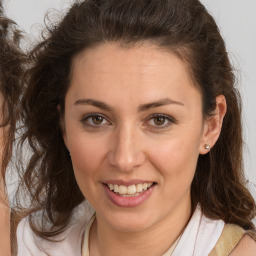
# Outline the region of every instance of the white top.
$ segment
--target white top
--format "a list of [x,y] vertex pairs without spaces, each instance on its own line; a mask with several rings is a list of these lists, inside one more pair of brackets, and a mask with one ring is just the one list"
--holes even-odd
[[74,213],[67,229],[63,233],[53,238],[59,242],[50,241],[37,237],[31,230],[29,225],[28,218],[23,219],[19,224],[17,230],[17,234],[18,256],[69,256],[81,256],[81,251],[82,239],[86,226],[94,211],[90,205],[86,201],[74,209]]
[[[36,237],[30,229],[27,218],[23,219],[18,226],[17,232],[18,250],[18,256],[46,256],[48,254],[52,256],[81,256],[82,240],[83,235],[85,232],[85,239],[83,251],[89,255],[88,247],[89,229],[90,228],[89,221],[92,215],[92,211],[86,216],[83,215],[88,211],[88,203],[85,203],[78,206],[68,228],[60,235],[56,236],[55,240],[62,240],[58,242],[45,241],[47,240]],[[180,256],[182,255],[207,256],[216,244],[222,232],[225,223],[221,220],[211,220],[204,216],[201,211],[200,206],[198,206],[178,242],[173,252],[172,252],[174,245],[162,256]],[[93,218],[90,223],[90,225],[93,221]]]

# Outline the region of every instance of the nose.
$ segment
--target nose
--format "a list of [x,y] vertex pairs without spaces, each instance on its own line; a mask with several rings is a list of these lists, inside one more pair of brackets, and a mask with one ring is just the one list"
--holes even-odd
[[121,127],[117,130],[113,136],[113,140],[111,149],[108,156],[111,165],[115,167],[120,171],[127,172],[131,171],[137,168],[143,164],[146,158],[144,153],[142,149],[142,145],[139,133],[135,127],[131,127],[125,126],[127,127]]

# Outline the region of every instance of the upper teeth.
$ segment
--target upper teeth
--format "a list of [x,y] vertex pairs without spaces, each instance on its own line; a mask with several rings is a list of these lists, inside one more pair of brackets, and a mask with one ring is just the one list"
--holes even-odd
[[113,192],[118,193],[122,195],[134,195],[134,194],[142,192],[144,190],[146,190],[153,185],[152,181],[151,183],[146,183],[127,186],[123,185],[111,184],[107,184],[110,190],[115,191]]

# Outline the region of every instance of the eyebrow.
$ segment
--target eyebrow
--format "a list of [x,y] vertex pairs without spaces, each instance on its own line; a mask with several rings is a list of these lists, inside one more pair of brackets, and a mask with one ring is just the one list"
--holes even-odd
[[92,99],[81,99],[77,100],[74,104],[75,105],[91,105],[107,111],[113,111],[112,107],[107,104],[103,102]]
[[161,106],[173,104],[177,105],[184,106],[184,104],[180,102],[172,100],[173,99],[167,98],[163,98],[165,99],[161,99],[157,101],[141,105],[140,105],[138,109],[139,111],[140,112],[148,110],[152,108],[160,107]]
[[[183,106],[184,106],[184,104],[180,102],[173,100],[169,98],[165,98],[157,101],[145,104],[140,105],[138,109],[138,112],[141,112],[149,110],[149,109],[172,104]],[[75,101],[74,105],[91,105],[107,111],[113,112],[113,108],[107,104],[101,101],[96,100],[92,99],[80,99],[76,101]]]

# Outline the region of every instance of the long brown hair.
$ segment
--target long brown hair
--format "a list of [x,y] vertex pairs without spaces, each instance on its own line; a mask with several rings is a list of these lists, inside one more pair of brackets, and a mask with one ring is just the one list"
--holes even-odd
[[[6,183],[5,179],[7,167],[11,160],[17,123],[19,119],[20,104],[20,100],[23,89],[22,88],[22,79],[26,62],[26,57],[20,46],[22,33],[18,26],[11,20],[5,16],[1,0],[0,1],[0,93],[2,99],[0,113],[0,128],[3,132],[3,138],[1,146],[0,173],[0,186],[3,186],[4,191]],[[4,192],[3,197],[0,200],[4,200],[6,207],[9,207],[9,201],[4,199],[8,198]],[[11,220],[11,233],[14,233],[15,225]],[[15,236],[14,235],[11,235],[11,239]],[[14,215],[12,211],[10,215]],[[8,236],[7,232],[6,236]]]
[[46,218],[52,225],[52,230],[43,230],[38,224],[35,213],[29,215],[30,225],[33,231],[42,237],[48,239],[52,236],[61,232],[66,228],[74,208],[85,199],[76,182],[69,153],[64,145],[57,106],[61,105],[61,113],[65,111],[64,99],[70,82],[70,75],[72,59],[84,49],[108,42],[114,42],[126,47],[145,42],[149,42],[157,46],[173,52],[187,64],[195,84],[201,91],[203,100],[203,113],[205,117],[210,116],[215,108],[217,95],[225,95],[228,107],[219,140],[209,154],[199,157],[196,173],[192,185],[192,200],[193,208],[199,202],[205,215],[213,219],[221,219],[229,223],[235,223],[246,229],[255,229],[251,221],[255,214],[255,202],[246,187],[242,163],[241,105],[239,93],[235,87],[233,71],[229,61],[224,42],[213,18],[198,0],[85,0],[74,4],[59,25],[48,28],[49,36],[31,51],[32,68],[27,73],[27,87],[23,100],[23,118],[25,131],[22,140],[28,143],[32,151],[32,155],[23,175],[23,183],[31,195],[31,206],[27,214],[41,210],[42,218]]
[[16,122],[19,117],[20,104],[19,104],[22,91],[22,76],[24,72],[25,59],[25,55],[20,46],[20,41],[22,34],[21,32],[15,23],[4,15],[4,12],[1,1],[0,4],[0,94],[2,94],[3,102],[1,111],[0,126],[1,129],[4,129],[3,153],[2,157],[1,170],[1,174],[4,181],[5,179],[5,172],[10,159],[12,154],[12,147],[15,135],[16,126]]

